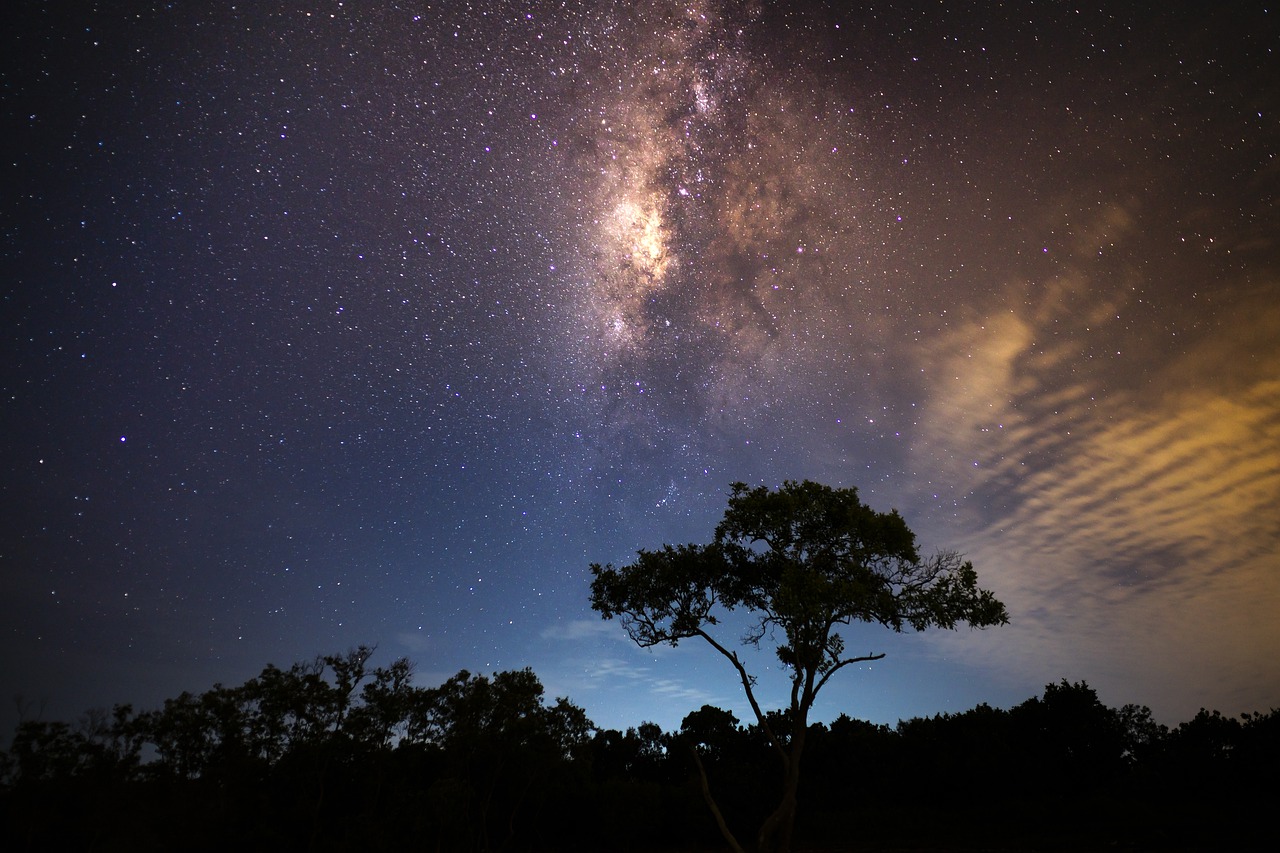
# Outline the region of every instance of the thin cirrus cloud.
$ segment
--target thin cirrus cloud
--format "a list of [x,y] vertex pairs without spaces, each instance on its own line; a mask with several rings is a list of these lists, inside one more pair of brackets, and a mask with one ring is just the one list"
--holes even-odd
[[571,642],[590,641],[622,634],[616,623],[607,622],[602,619],[575,619],[553,624],[543,629],[541,635],[544,640]]
[[[642,651],[634,646],[617,621],[575,619],[549,626],[540,635],[554,650],[553,658],[539,665],[539,671],[547,673],[551,691],[590,700],[599,724],[624,726],[636,723],[634,708],[637,702],[645,703],[650,716],[660,716],[672,726],[690,709],[706,704],[723,704],[735,697],[710,691],[694,684],[695,678],[687,676],[698,671],[702,656],[695,654],[692,660],[686,660],[685,649],[672,653],[665,646]],[[655,657],[663,659],[660,665],[653,665]]]

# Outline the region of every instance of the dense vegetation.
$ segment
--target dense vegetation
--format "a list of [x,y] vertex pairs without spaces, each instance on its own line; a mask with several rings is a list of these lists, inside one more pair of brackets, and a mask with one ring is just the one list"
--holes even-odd
[[[127,706],[86,714],[76,725],[35,719],[20,722],[0,760],[0,846],[8,850],[60,849],[113,850],[265,848],[292,850],[713,850],[723,843],[703,799],[691,750],[697,750],[729,824],[750,824],[777,800],[777,754],[758,725],[742,726],[730,712],[708,706],[690,713],[676,733],[646,723],[624,732],[597,729],[567,698],[546,702],[540,682],[529,669],[479,677],[463,671],[436,688],[414,686],[408,660],[371,668],[369,648],[280,669],[272,666],[240,686],[179,695],[156,710],[137,712]],[[1052,849],[1278,849],[1270,815],[1280,791],[1280,710],[1232,718],[1205,711],[1171,730],[1154,722],[1146,707],[1107,708],[1086,684],[1061,682],[1008,711],[981,705],[964,713],[903,721],[894,729],[848,718],[810,726],[796,840],[799,849],[967,848]]]

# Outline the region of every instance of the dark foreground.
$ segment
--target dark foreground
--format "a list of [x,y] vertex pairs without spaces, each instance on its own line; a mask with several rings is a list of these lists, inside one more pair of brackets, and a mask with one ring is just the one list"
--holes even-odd
[[[706,769],[709,790],[735,836],[749,843],[781,792],[778,755],[756,725],[741,725],[730,712],[707,706],[690,714],[676,733],[645,723],[627,731],[599,730],[567,699],[545,702],[541,685],[530,670],[483,676],[460,673],[435,689],[415,687],[407,660],[368,671],[364,649],[281,670],[271,666],[242,686],[181,695],[154,711],[91,712],[74,724],[30,719],[20,724],[0,758],[0,849],[11,850],[502,851],[686,853],[727,849],[702,793],[694,755]],[[843,717],[807,728],[794,843],[797,853],[992,851],[1138,851],[1279,850],[1280,837],[1273,814],[1280,797],[1280,711],[1230,718],[1204,711],[1172,730],[1155,723],[1145,707],[1107,708],[1087,685],[1063,682],[1007,711],[983,705],[961,714],[912,719],[889,728]]]

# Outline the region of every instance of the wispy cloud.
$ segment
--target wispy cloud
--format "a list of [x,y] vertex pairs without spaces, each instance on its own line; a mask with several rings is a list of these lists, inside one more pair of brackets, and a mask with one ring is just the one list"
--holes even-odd
[[548,626],[542,630],[540,635],[543,639],[569,641],[595,640],[604,638],[627,639],[617,625],[600,619],[578,619],[565,622],[558,622]]
[[539,664],[538,671],[550,674],[550,689],[584,700],[605,717],[605,725],[622,725],[608,716],[611,708],[616,708],[621,719],[634,723],[634,707],[639,703],[647,707],[651,716],[664,716],[663,724],[673,727],[686,712],[703,704],[722,702],[728,697],[707,691],[705,681],[681,677],[685,656],[661,647],[641,651],[637,649],[617,622],[588,618],[559,622],[546,626],[539,635],[555,650],[555,664]]
[[413,652],[419,654],[430,651],[436,643],[420,630],[406,630],[396,633],[395,638],[398,643]]
[[[680,719],[691,710],[705,704],[720,705],[731,704],[739,697],[711,690],[705,675],[698,677],[696,663],[678,658],[656,663],[653,658],[633,650],[617,655],[577,655],[562,659],[554,678],[554,689],[582,699],[590,707],[597,722],[607,726],[631,725],[645,718],[658,720],[667,728],[678,727]],[[636,708],[645,708],[638,717]]]
[[649,666],[630,663],[620,658],[596,660],[588,668],[587,677],[595,682],[599,688],[606,690],[622,687],[629,691],[667,700],[678,701],[683,707],[692,708],[723,699],[701,687],[694,686],[683,679],[670,677],[670,667],[661,668],[662,675],[658,675]]
[[[1273,338],[1280,325],[1280,304],[1273,287],[1241,299],[1242,309],[1218,322],[1177,357],[1147,365],[1126,384],[1115,388],[1117,370],[1092,371],[1091,359],[1124,357],[1114,342],[1123,340],[1119,303],[1086,300],[1090,279],[1062,283],[1035,304],[972,317],[934,345],[928,355],[935,377],[919,464],[943,465],[969,496],[957,511],[961,544],[1010,606],[1014,627],[966,646],[1026,674],[1089,676],[1106,684],[1118,700],[1141,699],[1178,718],[1195,712],[1201,697],[1226,695],[1246,710],[1280,688],[1280,533],[1280,351]],[[1257,690],[1227,690],[1231,684],[1257,684]]]

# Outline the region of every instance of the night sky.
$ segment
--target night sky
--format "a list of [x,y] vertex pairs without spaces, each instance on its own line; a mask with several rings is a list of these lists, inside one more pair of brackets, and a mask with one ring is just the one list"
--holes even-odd
[[[1280,11],[1257,2],[1141,5],[689,2],[178,3],[20,3],[0,29],[3,101],[0,628],[0,696],[7,730],[20,695],[28,714],[72,720],[85,709],[129,700],[139,707],[359,644],[378,644],[376,663],[412,657],[421,683],[526,666],[608,728],[655,720],[668,729],[706,702],[750,716],[731,670],[706,647],[642,651],[588,608],[589,563],[626,563],[638,548],[710,540],[732,481],[775,486],[790,478],[854,487],[874,509],[900,509],[925,550],[960,549],[1011,612],[1007,628],[897,636],[875,626],[848,631],[849,650],[889,657],[842,673],[824,690],[815,718],[846,713],[878,722],[1022,701],[1061,679],[1086,680],[1107,704],[1144,703],[1166,724],[1189,719],[1202,706],[1232,714],[1280,706]],[[756,660],[764,703],[781,704],[786,684],[767,653]]]

